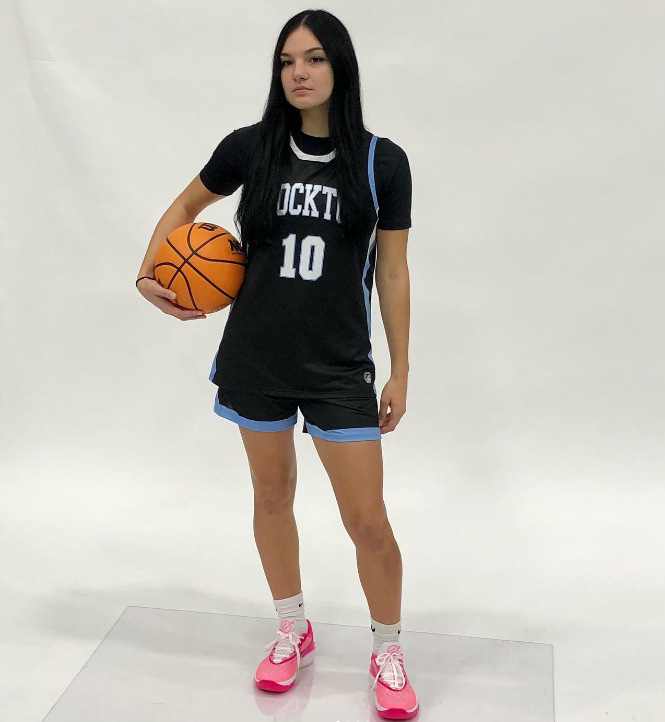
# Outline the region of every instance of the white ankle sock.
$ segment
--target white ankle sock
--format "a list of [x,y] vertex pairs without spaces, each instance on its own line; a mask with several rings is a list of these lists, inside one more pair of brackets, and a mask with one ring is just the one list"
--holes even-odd
[[301,634],[307,631],[307,623],[305,615],[305,608],[302,590],[300,593],[291,597],[279,600],[273,600],[280,621],[284,619],[294,619],[295,623],[292,630],[297,634]]
[[392,625],[386,625],[378,622],[371,618],[371,625],[373,636],[373,653],[378,655],[383,645],[384,652],[390,644],[396,644],[401,645],[399,638],[401,630],[401,620]]

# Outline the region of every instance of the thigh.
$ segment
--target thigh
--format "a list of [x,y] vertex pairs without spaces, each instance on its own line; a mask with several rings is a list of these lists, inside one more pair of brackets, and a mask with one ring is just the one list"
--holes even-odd
[[215,404],[215,413],[234,422],[238,425],[247,457],[255,493],[272,498],[286,496],[294,491],[297,471],[293,429],[297,421],[297,401],[288,398],[276,397],[225,389],[218,389]]
[[330,480],[344,526],[354,540],[367,534],[373,534],[377,529],[382,528],[387,518],[387,513],[383,497],[383,464],[381,440],[368,440],[345,443],[339,443],[320,438],[313,437],[313,443]]
[[247,456],[255,497],[272,505],[290,501],[295,493],[297,478],[297,463],[295,451],[293,428],[271,433],[256,431],[239,426],[239,429]]
[[353,538],[377,527],[387,518],[383,495],[383,463],[380,431],[378,417],[378,403],[376,399],[337,399],[298,400],[305,419],[303,430],[309,432],[332,485],[344,526]]

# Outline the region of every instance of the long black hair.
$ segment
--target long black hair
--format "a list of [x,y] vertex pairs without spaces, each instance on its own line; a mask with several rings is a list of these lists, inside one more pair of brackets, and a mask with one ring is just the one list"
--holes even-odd
[[239,228],[243,243],[258,244],[268,242],[272,238],[281,183],[289,158],[289,132],[302,128],[300,111],[287,101],[282,84],[280,54],[290,33],[299,27],[305,26],[317,37],[331,64],[333,73],[333,87],[329,101],[328,128],[333,147],[336,151],[334,162],[338,189],[344,188],[344,195],[338,190],[340,201],[340,218],[346,238],[359,238],[366,227],[362,221],[362,170],[364,166],[361,157],[364,129],[358,61],[350,36],[346,28],[336,16],[322,9],[309,9],[298,13],[288,20],[279,34],[273,53],[271,85],[257,136],[257,144],[254,148],[234,220]]

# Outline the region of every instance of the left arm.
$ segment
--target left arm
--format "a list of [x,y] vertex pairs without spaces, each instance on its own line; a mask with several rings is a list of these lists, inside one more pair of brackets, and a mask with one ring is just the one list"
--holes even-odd
[[[391,375],[381,395],[380,424],[382,433],[392,431],[406,410],[406,394],[409,368],[408,349],[410,314],[410,281],[406,253],[409,229],[391,230],[376,229],[377,254],[375,278],[381,313],[391,358]],[[386,412],[389,405],[391,409],[390,415]]]

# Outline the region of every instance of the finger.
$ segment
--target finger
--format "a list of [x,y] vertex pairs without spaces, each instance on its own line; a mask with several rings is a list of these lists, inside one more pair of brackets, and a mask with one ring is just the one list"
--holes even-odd
[[179,308],[175,302],[170,299],[155,294],[150,300],[156,306],[161,310],[166,313],[170,315],[177,315]]
[[184,320],[188,320],[198,318],[205,318],[205,314],[201,311],[197,309],[190,310],[188,309],[182,309],[180,312],[181,316]]
[[155,305],[166,314],[171,315],[178,317],[180,313],[179,307],[171,301],[167,299],[161,297],[157,297],[154,302]]
[[177,299],[177,295],[174,291],[165,288],[159,285],[155,291],[155,294],[168,299],[175,300]]
[[184,309],[167,300],[158,299],[156,305],[165,313],[176,317],[181,320],[188,320],[192,318],[206,318],[205,314],[198,310],[192,310]]
[[177,300],[177,294],[170,289],[163,287],[159,281],[155,280],[146,281],[146,285],[148,288],[148,290],[156,296],[173,300]]

